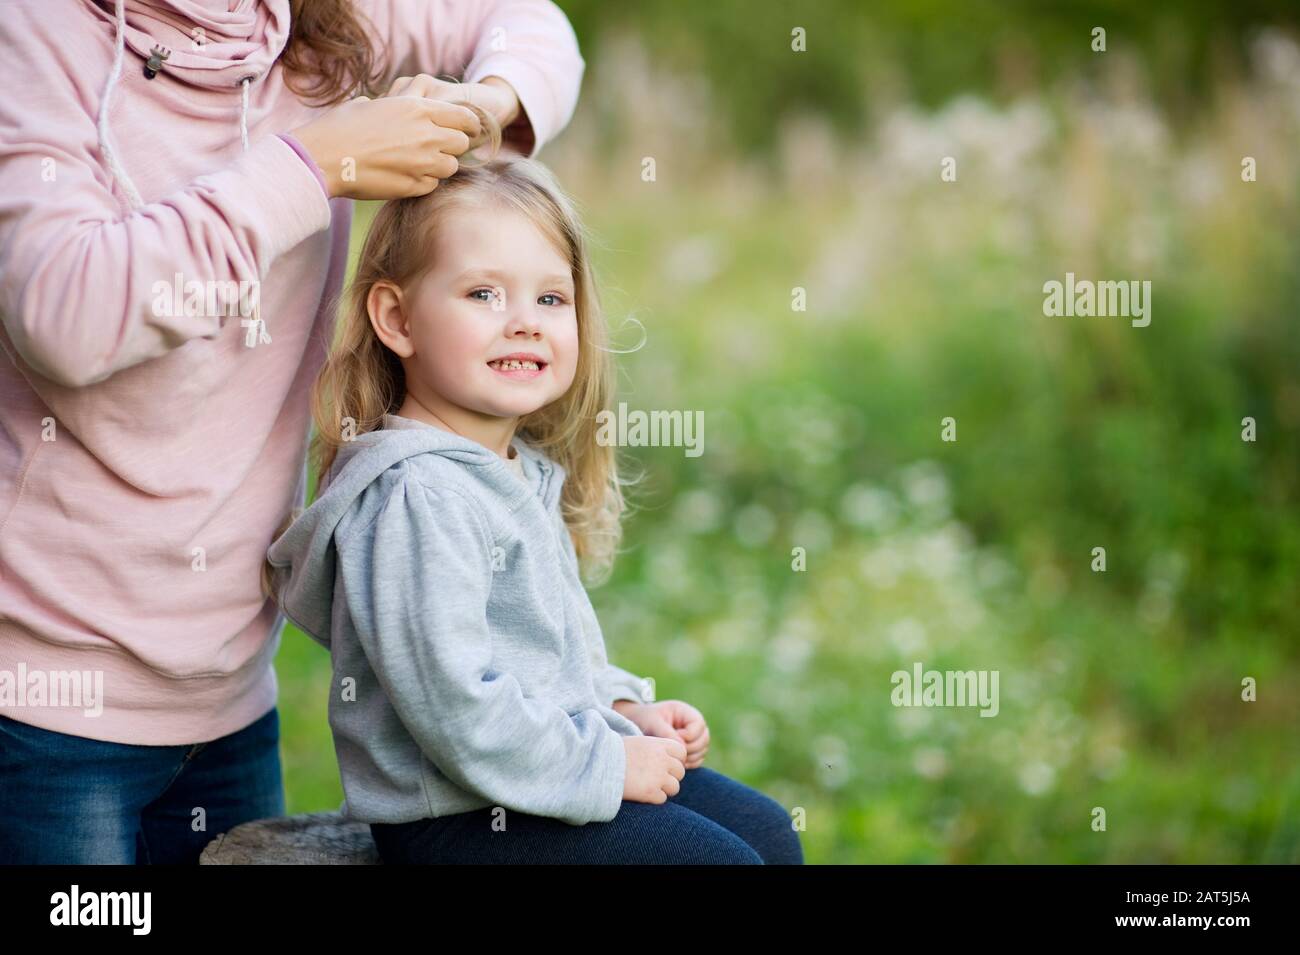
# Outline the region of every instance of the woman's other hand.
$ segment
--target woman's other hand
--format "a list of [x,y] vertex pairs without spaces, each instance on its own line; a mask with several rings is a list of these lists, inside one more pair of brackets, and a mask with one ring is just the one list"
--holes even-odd
[[426,74],[396,78],[384,97],[413,96],[453,103],[469,103],[493,115],[504,129],[511,125],[519,116],[521,107],[518,97],[512,86],[501,77],[490,76],[477,83],[448,82]]

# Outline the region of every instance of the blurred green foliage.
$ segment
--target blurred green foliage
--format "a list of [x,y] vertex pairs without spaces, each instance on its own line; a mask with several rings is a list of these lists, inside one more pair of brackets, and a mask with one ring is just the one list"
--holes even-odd
[[[797,3],[762,0],[641,0],[635,4],[590,0],[557,0],[573,24],[584,50],[597,52],[591,82],[600,82],[601,68],[618,69],[618,63],[601,63],[598,55],[607,36],[634,33],[665,68],[703,75],[716,102],[716,116],[742,149],[771,147],[777,119],[806,111],[829,116],[843,135],[867,133],[876,117],[872,95],[880,88],[933,108],[964,92],[1009,97],[1056,81],[1095,75],[1102,67],[1090,46],[1093,27],[1106,28],[1108,51],[1137,51],[1149,70],[1162,103],[1176,115],[1194,115],[1221,70],[1241,61],[1252,31],[1259,26],[1300,23],[1300,6],[1280,0],[1111,0],[1063,3],[1056,0],[898,0],[889,3],[860,0],[803,0]],[[792,29],[805,29],[806,53],[791,53]]]

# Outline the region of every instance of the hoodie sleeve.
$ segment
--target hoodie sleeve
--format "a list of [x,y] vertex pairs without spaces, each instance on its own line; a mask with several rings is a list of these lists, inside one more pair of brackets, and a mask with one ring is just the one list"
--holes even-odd
[[557,705],[525,696],[514,675],[492,670],[493,646],[486,614],[492,573],[492,539],[474,502],[458,490],[430,487],[410,478],[398,484],[367,527],[337,543],[345,598],[363,650],[392,707],[429,760],[458,785],[511,810],[557,818],[573,825],[612,820],[621,806],[626,766],[624,743],[595,707],[571,715]]
[[611,664],[607,664],[604,676],[607,697],[611,699],[611,703],[621,700],[626,700],[640,703],[654,701],[648,690],[648,681],[628,671]]
[[186,315],[183,309],[154,309],[156,283],[172,284],[175,275],[215,282],[261,281],[276,258],[331,222],[330,207],[315,177],[287,142],[273,135],[259,140],[235,161],[130,212],[110,188],[110,174],[101,166],[95,121],[69,79],[33,64],[24,72],[22,62],[42,54],[0,22],[0,45],[21,62],[3,66],[0,79],[37,76],[39,81],[23,83],[24,95],[0,97],[0,317],[17,353],[37,373],[65,387],[94,385],[116,372],[164,354],[194,338],[215,336],[233,315]]
[[387,70],[380,84],[383,91],[397,77],[420,73],[461,76],[463,82],[478,82],[493,74],[507,80],[519,96],[521,115],[505,134],[520,143],[524,155],[533,156],[568,124],[575,110],[585,65],[571,24],[557,5],[547,0],[360,0],[361,9],[373,24],[380,48],[387,51]]

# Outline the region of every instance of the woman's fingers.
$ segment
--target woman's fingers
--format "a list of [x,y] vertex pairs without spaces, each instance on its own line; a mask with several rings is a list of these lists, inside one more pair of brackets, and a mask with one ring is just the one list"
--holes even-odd
[[472,139],[482,134],[476,113],[458,104],[473,103],[472,89],[484,90],[483,84],[467,84],[447,82],[425,74],[410,77],[402,77],[394,81],[384,98],[401,96],[420,99],[454,108],[450,110],[442,110],[434,115],[434,121],[442,125],[464,130]]
[[[496,88],[479,83],[468,84],[443,81],[426,74],[397,78],[384,97],[404,97],[442,105],[430,115],[436,124],[463,131],[468,137],[465,145],[451,150],[456,154],[462,153],[481,140],[484,134],[476,113],[460,104],[472,104],[492,111],[493,96],[501,95]],[[487,108],[475,103],[475,97],[488,103]]]
[[461,166],[457,157],[467,152],[481,131],[480,119],[470,110],[457,104],[414,96],[383,97],[373,101],[363,95],[331,109],[294,132],[317,166],[325,171],[329,195],[369,199],[428,194],[435,187],[434,182],[454,175]]
[[452,156],[460,156],[469,149],[471,144],[470,138],[459,129],[452,129],[434,124],[433,137],[435,148],[442,152]]
[[481,134],[481,125],[478,117],[474,112],[463,106],[439,100],[422,99],[418,101],[430,120],[440,126],[450,129],[459,130],[471,139]]
[[421,74],[397,78],[390,87],[385,96],[413,96],[420,97],[453,98],[452,93],[460,84],[444,81],[427,74]]
[[427,195],[436,189],[441,180],[434,176],[428,175],[417,178],[405,194],[405,197],[410,198]]
[[430,158],[426,168],[422,171],[425,176],[433,176],[439,179],[445,179],[454,175],[459,168],[459,163],[456,157],[442,152],[435,152]]

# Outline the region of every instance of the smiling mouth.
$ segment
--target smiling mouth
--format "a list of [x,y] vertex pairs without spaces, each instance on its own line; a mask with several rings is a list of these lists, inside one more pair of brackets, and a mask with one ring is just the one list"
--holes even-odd
[[548,363],[521,359],[503,359],[489,362],[488,366],[499,373],[512,378],[531,378],[537,376],[546,368]]

